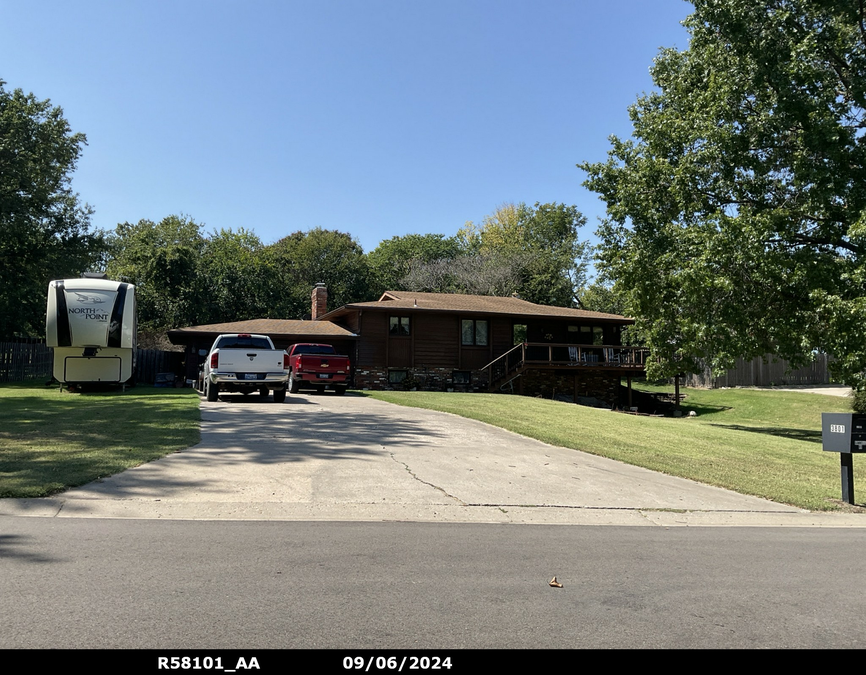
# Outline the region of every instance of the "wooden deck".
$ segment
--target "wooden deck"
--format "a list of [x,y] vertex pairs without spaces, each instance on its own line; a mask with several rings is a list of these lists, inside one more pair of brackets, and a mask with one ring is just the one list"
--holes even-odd
[[538,370],[573,371],[583,369],[597,369],[633,375],[645,374],[645,365],[649,352],[646,348],[617,345],[587,345],[540,343],[521,343],[488,364],[483,369],[488,371],[488,381],[491,392],[528,369]]

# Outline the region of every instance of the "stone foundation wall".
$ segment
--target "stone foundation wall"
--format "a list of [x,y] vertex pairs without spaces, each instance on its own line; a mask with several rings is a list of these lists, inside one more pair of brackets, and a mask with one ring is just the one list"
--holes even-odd
[[[410,368],[398,369],[365,368],[356,370],[354,377],[355,387],[361,389],[388,390],[401,390],[414,389],[432,391],[446,391],[450,390],[467,392],[476,391],[487,391],[487,371],[470,371],[470,384],[455,384],[453,380],[454,369],[448,368]],[[389,375],[390,371],[407,371],[407,378],[401,383],[389,383]]]
[[[578,371],[527,370],[513,382],[513,393],[546,398],[561,398],[574,401],[581,397],[598,399],[613,407],[623,406],[618,399],[620,379],[619,373],[582,369]],[[388,390],[403,390],[414,389],[430,391],[456,391],[460,392],[487,391],[487,371],[470,371],[470,384],[455,384],[453,380],[454,368],[417,368],[395,369],[367,368],[356,370],[354,377],[355,387],[361,389]],[[407,371],[407,379],[401,383],[389,383],[389,371]]]
[[563,398],[574,401],[581,397],[598,399],[613,407],[621,407],[618,399],[620,382],[619,374],[606,371],[594,371],[587,368],[579,371],[568,372],[537,370],[527,370],[522,374],[522,395],[537,396],[544,398]]

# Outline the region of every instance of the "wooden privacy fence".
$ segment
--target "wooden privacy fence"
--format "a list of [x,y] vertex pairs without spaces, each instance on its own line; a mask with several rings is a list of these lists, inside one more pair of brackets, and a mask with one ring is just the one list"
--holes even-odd
[[0,382],[16,382],[34,379],[50,379],[52,375],[53,354],[51,349],[38,342],[0,342]]
[[686,375],[683,379],[683,386],[707,388],[746,386],[776,386],[818,384],[830,384],[829,357],[825,354],[817,354],[813,363],[798,369],[789,370],[788,361],[767,356],[766,361],[761,357],[756,357],[750,360],[740,358],[736,362],[735,367],[716,377],[712,377],[708,367],[703,373]]
[[[51,380],[53,373],[53,350],[39,342],[0,342],[0,382],[19,382],[31,380]],[[184,357],[184,353],[139,349],[136,355],[135,378],[137,383],[151,384],[155,381],[157,373],[183,374],[182,362]]]
[[151,384],[155,382],[157,373],[172,373],[176,375],[183,375],[182,363],[185,355],[181,352],[172,352],[157,350],[147,350],[139,349],[136,356],[135,375],[136,382],[140,383]]

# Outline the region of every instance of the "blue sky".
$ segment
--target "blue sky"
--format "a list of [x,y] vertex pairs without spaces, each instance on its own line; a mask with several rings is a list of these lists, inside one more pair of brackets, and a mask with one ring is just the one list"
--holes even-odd
[[19,88],[62,107],[74,131],[86,133],[88,142],[73,178],[73,187],[95,210],[93,225],[111,230],[120,222],[185,213],[210,229],[247,227],[268,244],[294,231],[321,227],[351,233],[368,252],[384,239],[410,233],[454,234],[467,220],[479,221],[504,202],[561,202],[575,205],[588,217],[587,238],[603,213],[603,204],[583,187],[578,162],[604,160],[610,135],[629,136],[628,105],[653,85],[647,71],[660,46],[686,48],[688,35],[680,24],[693,7],[682,0],[457,0],[343,0],[291,1],[159,0],[89,1],[1,1],[0,77],[8,90]]

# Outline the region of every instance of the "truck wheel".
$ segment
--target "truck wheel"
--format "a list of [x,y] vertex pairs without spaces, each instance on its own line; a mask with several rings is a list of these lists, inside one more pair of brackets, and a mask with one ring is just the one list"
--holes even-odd
[[208,382],[206,384],[206,397],[209,402],[215,402],[218,400],[219,392],[219,384],[215,383]]
[[285,402],[286,396],[286,389],[275,389],[273,392],[274,403],[281,403]]
[[261,387],[263,388],[260,388],[259,393],[261,399],[267,399],[269,394],[269,389],[265,387]]
[[339,386],[334,389],[336,395],[340,396],[345,395],[347,387],[343,386]]
[[298,393],[299,389],[299,384],[290,373],[288,383],[288,389],[290,393],[294,394]]

